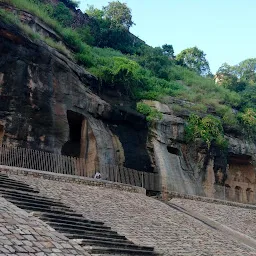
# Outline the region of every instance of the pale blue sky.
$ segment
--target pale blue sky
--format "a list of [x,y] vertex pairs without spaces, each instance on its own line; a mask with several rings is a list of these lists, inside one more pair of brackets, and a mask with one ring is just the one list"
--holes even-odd
[[[256,10],[256,0],[120,0],[120,2],[125,2],[132,9],[133,21],[137,24],[129,30],[134,34],[138,36],[148,44],[152,46],[161,46],[166,43],[173,45],[176,55],[185,48],[196,46],[205,52],[213,73],[225,62],[234,65],[247,58],[256,58],[256,49],[256,20],[255,16]],[[110,0],[81,0],[80,8],[83,12],[86,9],[88,4],[100,8],[107,5]]]

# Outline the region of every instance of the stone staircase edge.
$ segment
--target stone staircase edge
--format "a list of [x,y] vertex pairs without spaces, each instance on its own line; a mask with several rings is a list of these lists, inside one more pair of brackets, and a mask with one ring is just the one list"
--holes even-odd
[[[168,192],[168,201],[170,201],[175,198],[185,199],[197,201],[202,201],[202,202],[218,204],[223,205],[236,207],[241,208],[256,210],[256,205],[250,204],[246,204],[225,200],[218,199],[207,197],[181,193],[175,192],[171,191],[173,192]],[[164,201],[166,200],[162,200],[160,201]]]
[[32,176],[36,178],[41,178],[51,180],[55,180],[60,182],[75,183],[83,185],[95,186],[102,187],[110,189],[115,189],[119,190],[133,193],[146,194],[146,189],[141,187],[134,186],[127,184],[109,181],[107,180],[99,180],[92,178],[74,175],[64,174],[59,173],[42,171],[38,170],[30,169],[23,168],[10,166],[0,165],[0,170],[2,173],[18,175],[27,176]]

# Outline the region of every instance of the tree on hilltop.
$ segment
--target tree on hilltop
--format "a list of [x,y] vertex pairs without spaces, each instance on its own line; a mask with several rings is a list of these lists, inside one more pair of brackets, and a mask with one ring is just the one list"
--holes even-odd
[[88,9],[85,11],[87,15],[88,14],[91,17],[97,20],[99,20],[103,19],[104,13],[104,11],[100,9],[94,7],[94,5],[88,5]]
[[174,58],[174,50],[172,45],[165,44],[162,46],[163,52],[163,54],[172,59]]
[[74,0],[61,0],[61,2],[63,2],[66,6],[70,8],[75,9],[79,7],[80,1]]
[[251,59],[247,59],[241,62],[235,67],[237,74],[238,78],[239,78],[244,81],[246,81],[251,84],[255,84],[256,82],[256,58],[249,58]]
[[95,46],[100,47],[106,47],[113,48],[122,52],[131,54],[138,50],[139,44],[135,42],[133,35],[129,33],[129,28],[134,24],[132,20],[131,11],[126,4],[121,3],[118,1],[114,1],[116,2],[111,2],[106,6],[101,9],[96,8],[92,5],[88,5],[86,12],[91,18],[91,31],[94,38]]
[[206,55],[204,52],[196,47],[191,47],[193,48],[187,48],[177,55],[176,60],[178,65],[184,66],[194,71],[200,75],[203,76],[207,76],[211,74],[209,64],[205,57]]
[[113,1],[115,2],[110,2],[107,6],[103,7],[104,14],[104,18],[109,19],[111,22],[111,26],[117,27],[121,27],[127,29],[128,31],[130,27],[135,24],[132,20],[132,17],[131,10],[127,5],[126,3],[122,3],[118,1]]
[[218,70],[216,74],[217,75],[219,79],[218,83],[227,88],[234,91],[239,92],[245,90],[246,86],[250,85],[255,86],[256,80],[256,59],[254,58],[244,60],[237,65],[231,66],[226,63],[222,64],[220,68]]

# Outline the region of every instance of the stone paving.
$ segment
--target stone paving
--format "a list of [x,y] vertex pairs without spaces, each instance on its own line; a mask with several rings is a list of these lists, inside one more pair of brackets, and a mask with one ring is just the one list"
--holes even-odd
[[198,212],[233,229],[243,233],[256,239],[256,210],[237,207],[205,202],[197,201],[186,199],[173,199],[170,201],[179,205]]
[[86,251],[75,242],[69,240],[64,236],[57,232],[42,221],[23,210],[6,201],[4,198],[0,197],[0,256],[18,255],[29,256],[64,256],[77,255],[75,256],[90,255]]
[[124,235],[135,243],[146,246],[154,246],[156,251],[162,253],[166,256],[183,256],[187,255],[194,256],[221,256],[226,255],[239,256],[256,255],[256,250],[243,244],[199,221],[170,207],[165,204],[154,199],[141,194],[96,187],[61,182],[30,177],[11,175],[10,177],[27,183],[40,190],[42,195],[61,200],[64,203],[74,208],[77,212],[81,213],[88,219],[99,221],[103,221],[119,233]]

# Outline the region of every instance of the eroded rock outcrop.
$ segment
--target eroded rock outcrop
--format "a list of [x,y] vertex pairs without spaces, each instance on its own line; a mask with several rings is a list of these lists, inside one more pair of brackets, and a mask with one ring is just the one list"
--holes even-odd
[[87,158],[91,166],[123,164],[128,167],[141,170],[151,169],[150,157],[146,149],[147,133],[147,125],[143,116],[125,109],[113,108],[110,103],[103,100],[98,96],[90,91],[89,87],[95,87],[98,82],[96,78],[77,65],[68,58],[42,42],[32,42],[16,27],[0,22],[0,50],[1,54],[0,61],[0,116],[3,142],[9,144],[44,150],[52,152],[68,154],[74,156]]
[[184,129],[185,119],[175,116],[170,104],[162,104],[158,102],[146,102],[163,113],[163,117],[153,128],[153,143],[156,167],[161,175],[162,186],[163,190],[176,191],[183,193],[195,194],[204,196],[215,197],[221,199],[227,198],[231,200],[248,203],[256,202],[255,192],[256,188],[255,171],[255,156],[256,148],[254,143],[242,138],[236,138],[229,135],[226,136],[229,146],[227,150],[222,150],[213,145],[210,149],[199,140],[192,144],[187,144],[184,138]]

